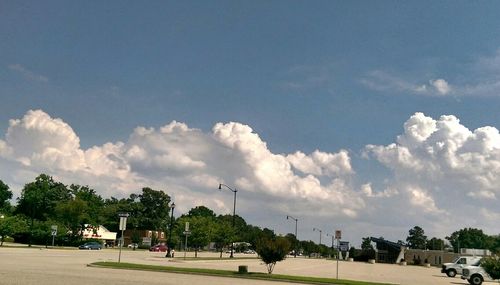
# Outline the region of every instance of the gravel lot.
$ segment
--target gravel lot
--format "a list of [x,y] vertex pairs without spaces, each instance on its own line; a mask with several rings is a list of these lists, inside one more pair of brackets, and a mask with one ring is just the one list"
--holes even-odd
[[[220,285],[229,284],[288,284],[280,282],[270,282],[238,279],[211,277],[190,275],[97,268],[86,267],[89,263],[97,261],[118,261],[119,250],[113,249],[107,249],[100,251],[84,251],[69,249],[16,248],[0,246],[0,284],[32,284],[41,285],[76,284],[81,285],[83,279],[88,284],[205,284],[216,284]],[[409,285],[436,284],[469,284],[459,278],[449,278],[440,273],[440,268],[428,268],[416,266],[403,266],[388,264],[372,264],[340,261],[339,266],[339,278],[344,279],[373,281]],[[146,251],[138,251],[122,250],[121,262],[190,267],[237,270],[238,265],[247,265],[251,272],[266,272],[265,266],[259,259],[209,260],[183,260],[183,252],[176,252],[176,258],[172,259],[165,258],[163,253],[153,253]],[[296,258],[291,257],[277,264],[274,273],[307,276],[336,277],[336,261],[320,259]],[[214,257],[218,254],[201,252],[198,256],[205,257]],[[235,257],[255,257],[251,255],[236,254]],[[193,256],[190,252],[187,257]]]

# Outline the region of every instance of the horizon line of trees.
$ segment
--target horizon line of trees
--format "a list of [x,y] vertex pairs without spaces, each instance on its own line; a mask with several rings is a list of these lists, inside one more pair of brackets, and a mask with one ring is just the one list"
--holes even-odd
[[[55,239],[59,245],[77,245],[83,241],[81,229],[86,225],[97,226],[102,225],[112,231],[118,232],[119,225],[118,212],[129,212],[128,227],[134,230],[150,230],[170,232],[171,197],[163,191],[144,187],[140,194],[131,194],[126,198],[118,199],[114,197],[104,199],[88,186],[72,184],[68,186],[56,181],[49,175],[41,174],[32,182],[25,184],[15,206],[10,205],[9,200],[13,198],[8,186],[0,179],[0,213],[4,216],[0,221],[0,233],[2,244],[6,236],[12,236],[16,242],[46,245],[51,241],[51,225],[57,225],[59,230]],[[210,209],[204,206],[196,206],[186,213],[173,220],[172,236],[168,244],[174,246],[179,245],[183,239],[184,224],[189,221],[191,233],[189,237],[189,245],[196,250],[204,247],[213,242],[220,253],[231,241],[247,242],[255,246],[261,238],[273,239],[277,237],[273,230],[248,224],[242,217],[236,215],[234,229],[232,225],[232,215],[217,215]],[[500,253],[500,236],[487,236],[481,229],[465,228],[454,232],[446,238],[455,252],[460,248],[483,248],[495,253]],[[409,230],[406,242],[397,241],[401,244],[413,249],[444,250],[450,247],[444,240],[434,237],[428,240],[422,227],[416,226]],[[297,249],[304,254],[318,253],[323,256],[331,256],[336,254],[336,249],[311,241],[297,240],[294,234],[289,233],[284,236],[288,241],[292,249]],[[361,250],[362,254],[371,253],[373,247],[368,238],[362,238]],[[132,242],[140,243],[139,236],[132,236]]]

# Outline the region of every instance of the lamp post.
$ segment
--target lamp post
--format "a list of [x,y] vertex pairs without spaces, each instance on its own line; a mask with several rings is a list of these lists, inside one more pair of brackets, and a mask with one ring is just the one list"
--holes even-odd
[[173,215],[175,206],[176,206],[174,202],[171,205],[171,213],[169,230],[169,234],[167,244],[167,253],[165,257],[171,257],[172,237],[173,219]]
[[335,235],[334,234],[330,234],[328,233],[325,235],[330,236],[331,236],[332,240],[332,244],[331,247],[332,251],[332,255],[333,255],[334,243]]
[[322,230],[317,228],[313,228],[313,231],[319,231],[320,234],[319,245],[321,245],[322,235]]
[[[222,186],[226,187],[228,189],[234,193],[233,211],[233,217],[232,222],[233,232],[235,229],[235,214],[236,200],[236,196],[237,190],[235,189],[233,189],[228,186],[224,184],[219,184],[218,190],[222,190]],[[232,258],[235,256],[233,255],[234,249],[234,242],[231,242],[231,249],[230,258]]]
[[288,215],[286,216],[287,220],[290,219],[294,220],[295,222],[295,235],[296,241],[294,253],[294,258],[296,258],[297,254],[297,249],[298,251],[297,245],[298,241],[297,234],[297,225],[298,219]]

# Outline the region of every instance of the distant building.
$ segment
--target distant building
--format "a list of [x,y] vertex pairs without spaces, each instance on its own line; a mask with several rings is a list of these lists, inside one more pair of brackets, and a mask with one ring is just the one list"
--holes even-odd
[[117,234],[116,232],[111,232],[103,226],[102,225],[96,226],[91,225],[89,224],[85,224],[83,229],[81,233],[83,238],[86,239],[93,239],[102,240],[103,243],[107,245],[114,245],[116,240]]
[[370,240],[376,243],[376,263],[399,263],[404,257],[406,246],[380,238],[371,237]]
[[441,265],[444,263],[448,263],[453,262],[454,259],[460,255],[456,253],[440,250],[432,250],[410,249],[406,249],[405,256],[404,260],[409,264],[422,264],[427,263],[433,265]]
[[130,229],[124,231],[124,245],[127,245],[132,243],[133,236],[136,235],[140,241],[139,243],[145,246],[152,246],[152,243],[155,238],[158,243],[166,243],[167,239],[165,232],[161,231],[145,230],[140,230]]

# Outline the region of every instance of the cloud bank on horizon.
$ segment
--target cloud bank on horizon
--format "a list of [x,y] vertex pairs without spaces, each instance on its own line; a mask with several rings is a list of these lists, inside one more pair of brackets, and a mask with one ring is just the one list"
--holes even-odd
[[244,218],[262,209],[269,209],[284,216],[292,212],[306,220],[328,221],[333,218],[350,224],[351,232],[366,235],[380,227],[406,232],[413,225],[422,225],[427,231],[442,236],[465,226],[481,227],[488,233],[498,233],[500,183],[500,134],[495,127],[484,127],[469,131],[455,116],[442,116],[437,120],[417,112],[404,123],[404,132],[390,145],[368,145],[361,151],[364,159],[373,160],[389,170],[389,175],[380,179],[382,183],[369,181],[352,167],[352,153],[342,149],[334,153],[317,150],[309,154],[298,151],[288,154],[274,154],[250,126],[234,122],[214,124],[211,132],[207,133],[175,121],[158,128],[136,127],[125,142],[111,142],[85,149],[80,148],[80,139],[70,126],[61,119],[53,118],[42,110],[30,110],[21,119],[11,119],[5,136],[0,138],[0,178],[10,186],[17,197],[20,193],[24,184],[32,181],[39,173],[45,173],[64,183],[88,185],[104,197],[124,197],[146,186],[164,190],[174,198],[181,211],[202,204],[223,213],[231,212],[233,202],[215,191],[220,182],[244,190],[239,192],[238,211]]

